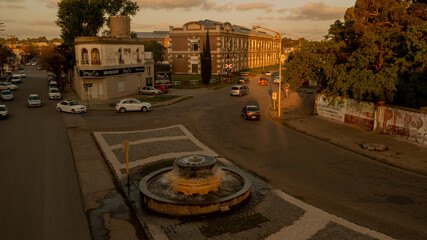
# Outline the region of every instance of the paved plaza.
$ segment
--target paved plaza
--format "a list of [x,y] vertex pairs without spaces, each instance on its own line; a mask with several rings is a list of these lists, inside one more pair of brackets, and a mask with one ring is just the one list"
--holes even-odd
[[[354,224],[309,205],[275,188],[254,174],[239,168],[216,153],[199,141],[183,125],[176,125],[165,128],[140,131],[124,132],[96,132],[92,133],[122,191],[135,212],[141,224],[145,229],[150,239],[171,239],[175,240],[208,239],[305,239],[358,239],[362,240],[375,239],[393,239],[385,235]],[[145,176],[150,166],[162,164],[171,164],[175,158],[194,154],[205,155],[215,157],[221,165],[238,169],[247,173],[252,183],[252,194],[249,200],[241,206],[228,212],[216,213],[200,217],[170,217],[157,214],[143,207],[140,201],[139,182]],[[126,186],[126,164],[124,146],[125,139],[129,144],[130,185]]]

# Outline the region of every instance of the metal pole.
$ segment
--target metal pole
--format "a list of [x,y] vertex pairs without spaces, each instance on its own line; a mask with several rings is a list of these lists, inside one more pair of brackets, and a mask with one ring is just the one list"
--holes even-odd
[[126,162],[126,168],[127,182],[128,187],[129,185],[129,166],[128,151],[128,142],[129,141],[125,140],[125,146]]
[[279,47],[280,45],[279,62],[279,85],[278,102],[278,116],[280,119],[281,111],[281,89],[282,75],[281,70],[282,58],[281,60],[282,54],[282,40],[281,35],[282,34],[278,33],[280,39]]

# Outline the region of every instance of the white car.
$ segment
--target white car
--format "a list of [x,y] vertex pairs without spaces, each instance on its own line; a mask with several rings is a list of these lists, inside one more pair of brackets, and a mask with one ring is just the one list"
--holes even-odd
[[48,95],[49,99],[61,99],[62,97],[59,89],[57,88],[49,88]]
[[74,114],[79,113],[83,113],[87,112],[87,110],[86,106],[82,105],[81,105],[77,102],[73,100],[64,100],[66,101],[59,102],[56,107],[57,111],[62,112],[70,112]]
[[0,105],[0,118],[6,119],[8,116],[8,107],[7,109],[6,105]]
[[123,113],[127,111],[141,111],[144,112],[153,110],[151,104],[146,102],[142,102],[136,99],[124,99],[117,103],[116,106],[116,110],[120,112],[121,113]]
[[1,93],[1,99],[4,100],[13,100],[14,98],[13,93],[9,90],[2,90]]
[[17,74],[22,78],[26,78],[26,73],[23,71],[21,71]]
[[14,74],[11,79],[10,82],[14,84],[19,83],[21,83],[21,76],[16,74]]
[[272,76],[272,72],[271,71],[267,71],[265,75],[268,76]]
[[279,84],[280,82],[279,76],[275,76],[273,81],[275,84]]
[[234,85],[231,89],[231,96],[240,96],[247,95],[249,93],[249,89],[248,86],[244,85]]
[[17,85],[13,84],[9,82],[1,82],[0,85],[0,90],[17,90]]
[[39,98],[38,94],[30,94],[28,100],[28,107],[37,106],[42,106],[42,103],[40,97]]

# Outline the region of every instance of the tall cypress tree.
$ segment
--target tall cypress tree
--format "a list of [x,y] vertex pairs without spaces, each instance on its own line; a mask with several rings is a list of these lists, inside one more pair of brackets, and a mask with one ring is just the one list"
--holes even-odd
[[210,43],[209,36],[209,32],[207,31],[206,39],[204,45],[203,43],[203,48],[201,54],[201,67],[202,83],[207,85],[208,83],[209,85],[211,77],[212,69],[211,56]]

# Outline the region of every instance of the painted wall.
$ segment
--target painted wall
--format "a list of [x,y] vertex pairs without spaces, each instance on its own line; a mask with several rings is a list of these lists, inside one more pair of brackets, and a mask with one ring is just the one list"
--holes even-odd
[[378,105],[377,108],[377,119],[375,123],[375,129],[378,129],[390,135],[398,136],[400,138],[413,142],[420,144],[427,145],[427,113],[416,110],[412,111],[386,105]]
[[334,120],[354,125],[363,127],[372,130],[374,126],[374,122],[375,106],[373,103],[363,102],[358,102],[352,99],[337,99],[333,105],[326,97],[319,94],[317,98],[317,111],[318,115]]

